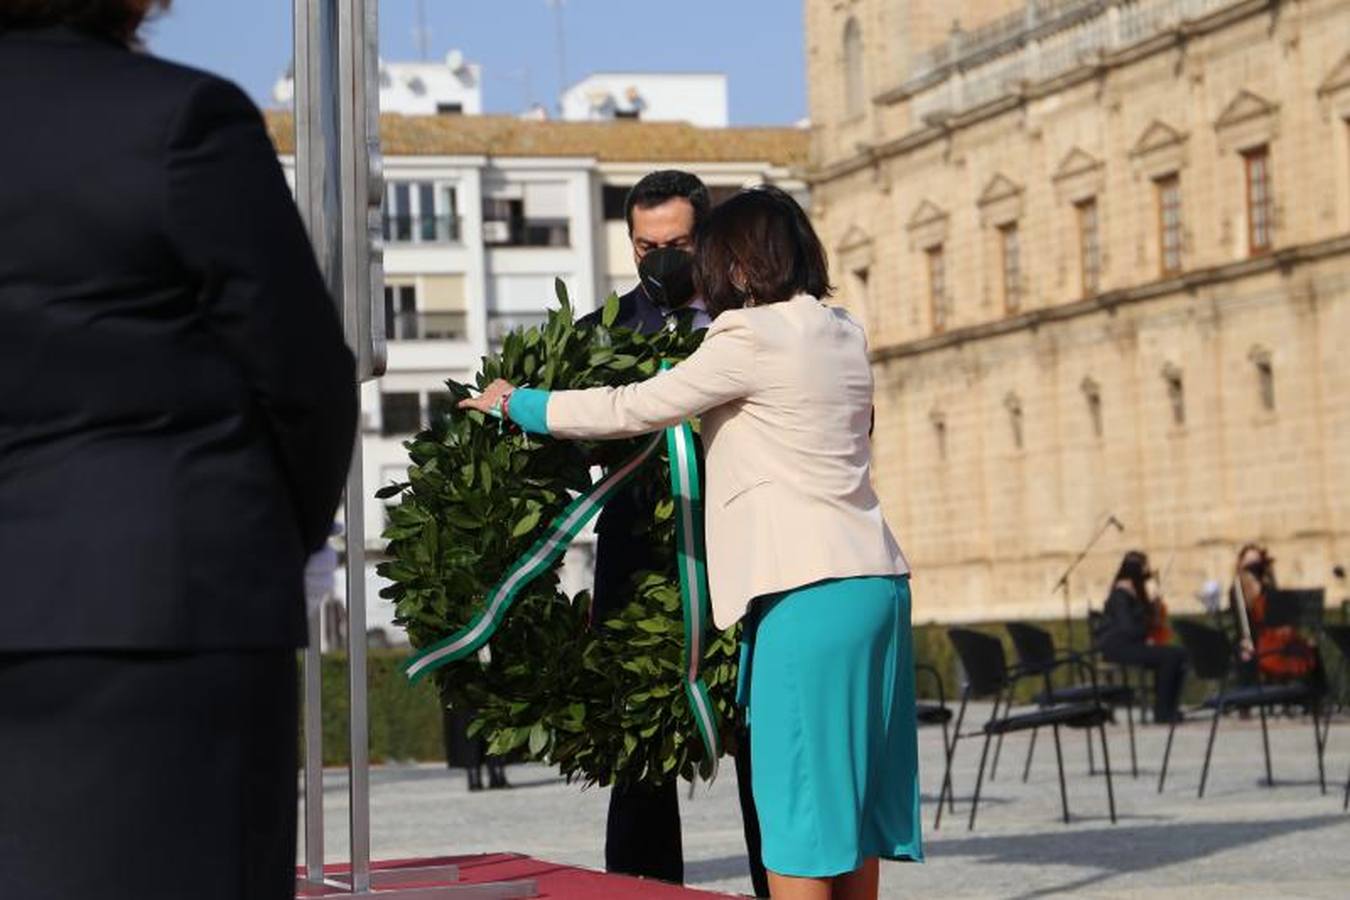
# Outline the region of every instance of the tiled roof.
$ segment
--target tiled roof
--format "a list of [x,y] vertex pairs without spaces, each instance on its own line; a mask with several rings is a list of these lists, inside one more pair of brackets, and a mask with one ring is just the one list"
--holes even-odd
[[[435,156],[480,155],[498,157],[583,157],[605,162],[764,162],[787,167],[801,167],[807,164],[808,131],[790,127],[758,128],[702,128],[683,123],[622,121],[580,122],[526,120],[505,116],[413,116],[386,114],[381,117],[381,137],[385,156]],[[290,112],[266,112],[267,127],[280,154],[294,153],[293,122]]]

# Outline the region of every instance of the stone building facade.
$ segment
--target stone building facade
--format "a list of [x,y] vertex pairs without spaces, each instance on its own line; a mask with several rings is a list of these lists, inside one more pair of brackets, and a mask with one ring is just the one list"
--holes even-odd
[[916,568],[916,621],[1062,616],[1064,596],[1052,590],[1060,573],[1114,514],[1126,531],[1109,528],[1069,584],[1073,612],[1099,605],[1123,550],[1142,547],[1166,573],[1164,587],[1174,610],[1197,611],[1194,592],[1206,578],[1228,583],[1235,551],[1247,539],[1270,544],[1283,583],[1328,587],[1330,601],[1340,601],[1331,566],[1350,561],[1350,115],[1350,4],[1340,0],[1042,0],[805,0],[811,114],[813,214],[829,251],[841,301],[866,322],[877,380],[876,478],[887,512]]

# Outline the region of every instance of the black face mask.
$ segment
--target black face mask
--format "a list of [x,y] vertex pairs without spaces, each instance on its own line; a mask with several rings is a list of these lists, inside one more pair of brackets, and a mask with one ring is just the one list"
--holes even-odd
[[695,291],[693,273],[693,255],[687,251],[671,247],[663,247],[649,251],[643,256],[639,264],[639,274],[642,286],[650,299],[664,310],[673,310],[681,308],[693,298]]

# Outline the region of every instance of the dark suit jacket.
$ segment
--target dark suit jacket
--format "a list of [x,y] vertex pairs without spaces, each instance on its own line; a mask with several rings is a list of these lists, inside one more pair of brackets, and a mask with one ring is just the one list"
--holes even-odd
[[236,87],[211,75],[163,62],[66,28],[0,33],[0,328],[0,650],[290,647],[304,643],[303,565],[329,531],[353,445],[356,408],[353,361],[258,111]]
[[[630,486],[613,497],[602,510],[596,522],[597,540],[592,615],[592,621],[596,624],[615,614],[631,601],[633,593],[631,577],[636,571],[652,568],[651,553],[645,542],[633,535],[634,524],[652,513],[653,503],[637,486]],[[645,334],[655,333],[665,326],[666,317],[639,286],[620,298],[620,310],[614,327],[628,328]],[[598,310],[580,320],[582,324],[592,324],[598,321],[601,314]]]

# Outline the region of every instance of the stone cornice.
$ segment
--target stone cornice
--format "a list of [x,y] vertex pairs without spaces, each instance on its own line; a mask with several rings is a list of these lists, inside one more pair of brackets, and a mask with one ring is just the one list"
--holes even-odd
[[[813,166],[804,178],[813,187],[876,165],[884,159],[916,150],[962,129],[1019,108],[1029,101],[1043,98],[1100,77],[1107,72],[1163,52],[1184,47],[1189,41],[1265,11],[1280,0],[1247,0],[1193,21],[1189,21],[1118,50],[1100,55],[1097,59],[1035,83],[1025,83],[1017,90],[976,106],[927,122],[920,128],[894,139],[864,146],[856,153],[822,166]],[[961,66],[950,64],[873,97],[875,105],[891,105],[904,101],[920,91],[941,83]]]
[[1069,320],[1182,292],[1192,292],[1201,288],[1273,271],[1281,271],[1326,258],[1350,254],[1350,235],[1342,235],[1328,240],[1282,249],[1269,254],[1184,273],[1178,276],[1131,287],[1109,291],[1070,303],[1030,310],[997,320],[954,329],[920,339],[875,349],[869,356],[874,363],[916,356],[990,338],[1038,328],[1047,324]]

